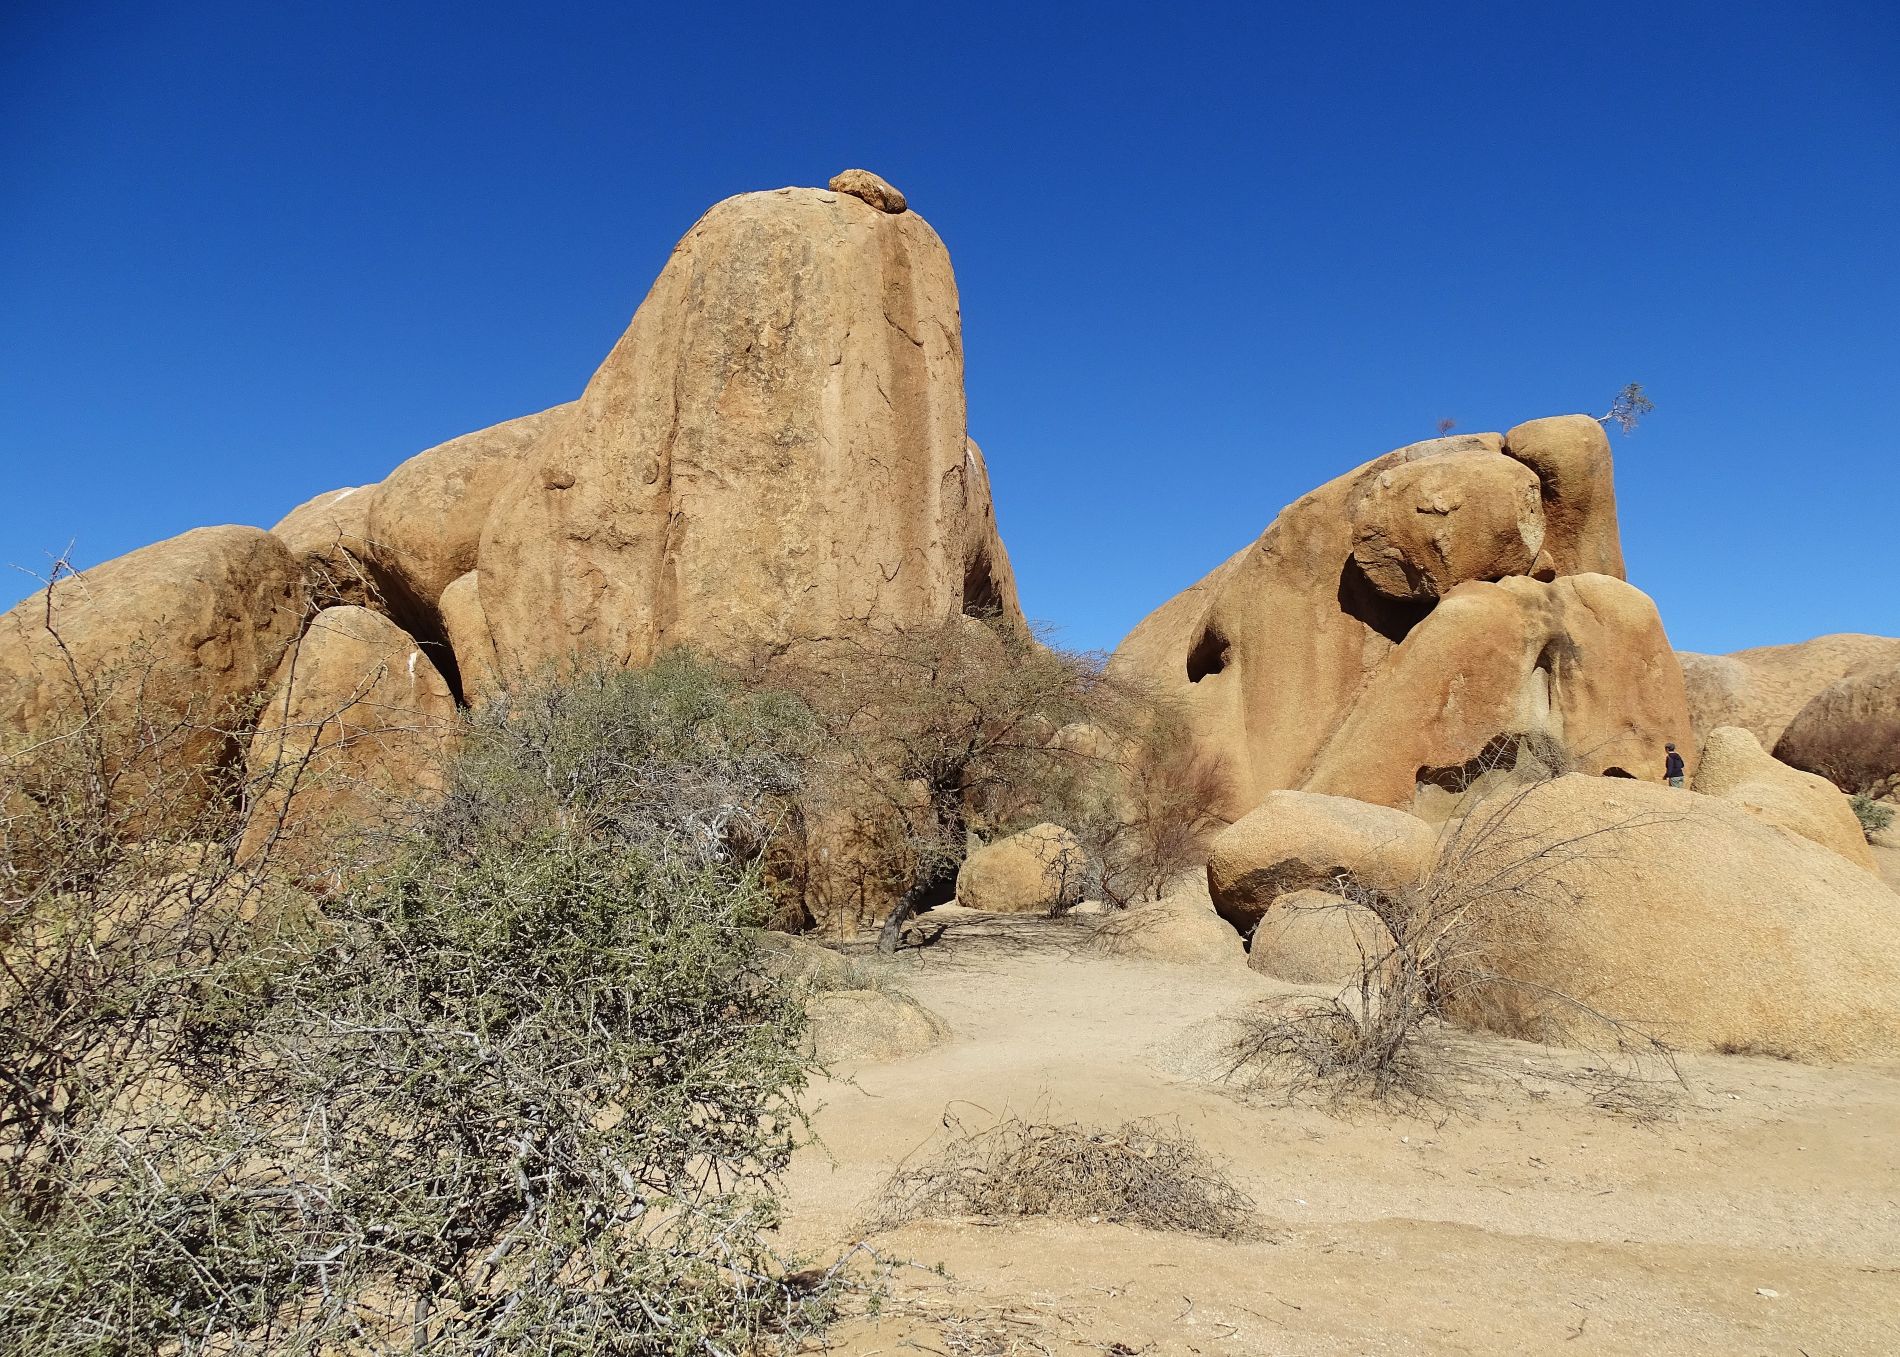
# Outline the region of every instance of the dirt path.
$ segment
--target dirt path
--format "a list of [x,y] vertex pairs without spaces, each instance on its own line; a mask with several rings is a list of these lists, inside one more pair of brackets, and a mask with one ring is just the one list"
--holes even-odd
[[[1040,922],[957,925],[940,943],[903,959],[900,981],[953,1028],[951,1041],[909,1059],[861,1065],[815,1090],[823,1148],[804,1151],[788,1180],[788,1243],[817,1254],[857,1238],[867,1204],[898,1162],[943,1134],[946,1120],[981,1128],[1002,1113],[1107,1125],[1148,1115],[1175,1120],[1214,1154],[1258,1205],[1266,1238],[1237,1244],[1095,1222],[919,1222],[871,1240],[881,1254],[918,1263],[895,1271],[883,1315],[853,1319],[838,1330],[839,1352],[1036,1353],[1877,1353],[1900,1352],[1900,1067],[1807,1068],[1764,1059],[1707,1056],[1683,1062],[1691,1088],[1662,1122],[1641,1123],[1594,1108],[1573,1091],[1507,1085],[1448,1123],[1362,1111],[1347,1117],[1238,1096],[1212,1080],[1224,1014],[1284,989],[1239,967],[1182,966],[1105,957],[1084,949],[1082,925]],[[1520,1047],[1494,1044],[1505,1068]]]

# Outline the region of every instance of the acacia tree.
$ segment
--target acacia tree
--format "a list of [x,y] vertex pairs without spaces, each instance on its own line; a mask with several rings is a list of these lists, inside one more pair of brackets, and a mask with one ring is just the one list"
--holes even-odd
[[1625,434],[1633,432],[1641,417],[1653,411],[1654,405],[1645,395],[1641,384],[1633,382],[1626,385],[1617,395],[1610,408],[1604,415],[1597,417],[1599,422],[1604,424],[1617,423]]
[[879,933],[881,950],[895,950],[905,921],[919,908],[947,899],[972,835],[1004,832],[1060,812],[1081,770],[1109,763],[1100,747],[1129,725],[1140,705],[1126,689],[1106,677],[1099,657],[1073,654],[1045,645],[1036,635],[1000,621],[957,617],[833,643],[775,667],[775,675],[807,696],[824,730],[829,789],[881,833],[884,854],[896,856],[891,875],[904,884]]

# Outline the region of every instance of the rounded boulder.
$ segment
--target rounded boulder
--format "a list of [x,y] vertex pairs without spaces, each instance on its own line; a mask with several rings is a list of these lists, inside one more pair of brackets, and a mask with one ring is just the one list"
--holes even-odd
[[1485,450],[1399,462],[1371,478],[1353,509],[1353,559],[1368,581],[1385,596],[1403,599],[1436,599],[1460,583],[1530,573],[1544,542],[1545,526],[1537,475],[1525,464]]
[[1392,953],[1393,941],[1385,924],[1373,910],[1329,892],[1307,889],[1285,894],[1275,901],[1255,928],[1249,947],[1248,966],[1255,971],[1293,984],[1354,984],[1368,968],[1375,968]]
[[1342,879],[1382,892],[1394,892],[1419,882],[1431,864],[1436,837],[1432,827],[1409,813],[1344,797],[1299,791],[1276,791],[1213,840],[1207,870],[1208,888],[1219,915],[1249,935],[1277,897],[1308,887],[1325,888]]
[[967,856],[958,873],[955,892],[958,903],[968,908],[997,913],[1039,913],[1082,900],[1087,857],[1073,834],[1060,826],[1044,823],[981,847]]
[[1433,879],[1436,899],[1467,901],[1468,936],[1459,945],[1472,970],[1444,977],[1453,1017],[1518,1038],[1596,1045],[1613,1038],[1602,1018],[1616,1019],[1671,1045],[1819,1061],[1900,1056],[1900,896],[1838,854],[1771,826],[1728,800],[1632,780],[1571,774],[1537,786],[1479,840],[1466,839]]
[[1790,767],[1767,753],[1751,731],[1727,726],[1712,730],[1705,741],[1693,785],[1695,791],[1731,801],[1766,823],[1778,826],[1829,849],[1871,872],[1876,867],[1871,848],[1846,796],[1826,778]]

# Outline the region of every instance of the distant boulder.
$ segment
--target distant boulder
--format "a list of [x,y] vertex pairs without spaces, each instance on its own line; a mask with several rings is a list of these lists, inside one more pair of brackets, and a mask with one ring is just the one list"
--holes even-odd
[[1088,858],[1073,834],[1066,829],[1046,822],[973,850],[960,867],[956,881],[956,900],[963,907],[990,912],[1015,913],[1041,913],[1082,900]]
[[1690,727],[1682,676],[1652,603],[1623,580],[1610,450],[1601,426],[1585,415],[1522,423],[1508,432],[1445,437],[1400,447],[1310,492],[1282,511],[1255,542],[1143,620],[1114,653],[1110,672],[1161,693],[1181,711],[1201,758],[1220,768],[1230,789],[1221,813],[1238,818],[1274,790],[1303,789],[1422,811],[1533,745],[1586,772],[1660,778],[1664,743],[1688,740]]
[[1721,726],[1736,726],[1752,731],[1766,750],[1774,750],[1794,717],[1829,685],[1862,668],[1900,662],[1900,638],[1849,633],[1821,636],[1805,642],[1748,649],[1724,656],[1679,652],[1694,728],[1701,737]]
[[1880,796],[1900,791],[1900,658],[1866,662],[1821,690],[1798,711],[1774,748],[1777,759],[1824,776],[1845,790]]
[[1780,827],[1830,849],[1867,870],[1876,870],[1872,851],[1844,793],[1825,778],[1790,767],[1768,754],[1750,731],[1735,727],[1720,727],[1710,732],[1703,744],[1693,790],[1729,800],[1765,822]]

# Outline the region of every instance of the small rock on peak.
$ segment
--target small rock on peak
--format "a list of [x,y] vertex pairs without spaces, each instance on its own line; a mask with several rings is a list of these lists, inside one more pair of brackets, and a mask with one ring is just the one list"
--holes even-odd
[[831,190],[857,197],[885,213],[898,214],[907,211],[907,203],[903,194],[879,176],[867,170],[854,168],[845,170],[832,178],[827,185]]

